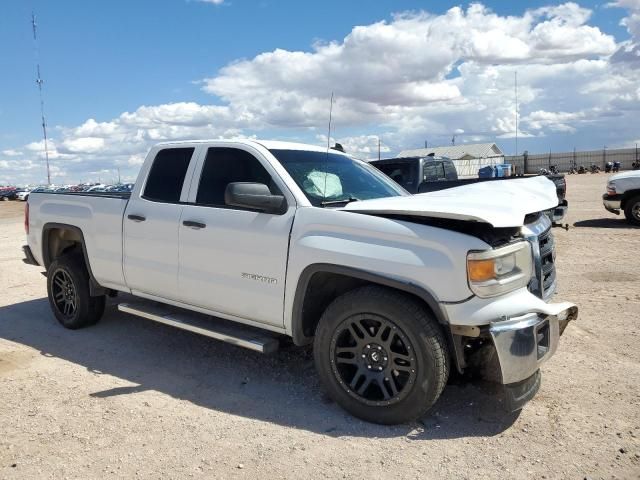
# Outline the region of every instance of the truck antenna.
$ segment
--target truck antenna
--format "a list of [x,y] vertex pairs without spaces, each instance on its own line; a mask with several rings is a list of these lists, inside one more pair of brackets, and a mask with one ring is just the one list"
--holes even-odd
[[325,165],[325,169],[324,167],[325,172],[323,192],[323,199],[326,199],[326,185],[328,173],[327,171],[330,146],[331,122],[332,124],[332,111],[334,99],[334,93],[332,90],[330,102],[329,119],[328,127],[327,142],[326,158]]
[[37,27],[35,14],[32,11],[32,25],[34,45],[36,65],[36,75],[37,73],[36,83],[38,86],[40,103],[41,113],[41,122],[43,131],[44,149],[47,172],[47,184],[51,185],[48,147],[48,143],[46,126],[46,122],[44,110],[44,101],[42,88],[43,82],[40,72],[39,53],[37,34]]

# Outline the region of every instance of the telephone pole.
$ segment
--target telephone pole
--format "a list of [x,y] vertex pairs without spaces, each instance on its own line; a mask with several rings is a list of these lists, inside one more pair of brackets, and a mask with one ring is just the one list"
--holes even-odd
[[41,123],[43,131],[44,149],[47,172],[47,185],[51,184],[50,170],[48,148],[48,142],[44,109],[44,101],[42,87],[43,83],[44,83],[41,77],[39,59],[39,53],[37,35],[37,27],[35,14],[32,11],[32,25],[34,45],[36,61],[36,75],[37,73],[36,84],[38,85],[41,113]]

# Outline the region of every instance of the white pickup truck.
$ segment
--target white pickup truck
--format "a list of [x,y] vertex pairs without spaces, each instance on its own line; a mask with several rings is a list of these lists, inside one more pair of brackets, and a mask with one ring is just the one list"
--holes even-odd
[[137,298],[118,305],[121,311],[266,353],[275,350],[284,336],[291,337],[295,345],[313,344],[314,358],[321,381],[332,398],[349,412],[365,420],[386,424],[405,422],[423,415],[436,401],[446,385],[450,369],[473,371],[504,386],[505,406],[517,410],[536,394],[540,384],[540,365],[554,354],[567,323],[577,317],[577,307],[570,303],[548,303],[556,287],[554,242],[548,217],[540,213],[558,204],[554,183],[543,177],[467,186],[412,196],[377,170],[338,151],[294,143],[244,140],[175,142],[157,145],[150,150],[131,194],[89,193],[31,193],[25,210],[26,262],[46,268],[49,301],[55,317],[67,328],[75,329],[97,323],[105,309],[105,296],[125,292]]
[[621,172],[613,175],[608,179],[606,192],[603,196],[603,204],[606,210],[619,215],[621,211],[624,212],[627,222],[633,225],[640,226],[640,170],[632,170],[634,171]]

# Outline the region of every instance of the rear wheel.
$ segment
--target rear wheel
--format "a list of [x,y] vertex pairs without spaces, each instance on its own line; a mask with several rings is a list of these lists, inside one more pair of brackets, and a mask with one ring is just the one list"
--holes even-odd
[[71,329],[76,329],[95,324],[101,319],[105,308],[105,295],[91,297],[89,287],[89,275],[82,256],[76,252],[65,254],[52,262],[47,271],[47,285],[48,297],[51,308],[58,321],[65,327]]
[[314,341],[314,358],[319,375],[330,396],[341,406],[355,416],[370,422],[385,424],[396,424],[413,420],[425,414],[439,397],[446,383],[449,370],[449,358],[445,341],[441,329],[424,306],[402,293],[376,286],[367,286],[344,294],[329,305],[319,323]]
[[640,195],[631,198],[625,202],[625,206],[624,210],[625,216],[627,220],[630,224],[640,226]]

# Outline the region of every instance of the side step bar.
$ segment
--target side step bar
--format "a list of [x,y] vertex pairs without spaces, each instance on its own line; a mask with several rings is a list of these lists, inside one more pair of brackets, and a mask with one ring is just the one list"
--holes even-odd
[[279,341],[276,337],[256,328],[216,318],[210,316],[155,302],[143,302],[139,303],[123,303],[118,305],[118,310],[127,313],[160,323],[202,335],[262,353],[271,353],[279,349]]

